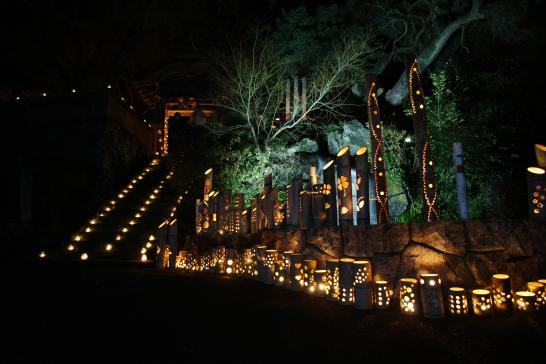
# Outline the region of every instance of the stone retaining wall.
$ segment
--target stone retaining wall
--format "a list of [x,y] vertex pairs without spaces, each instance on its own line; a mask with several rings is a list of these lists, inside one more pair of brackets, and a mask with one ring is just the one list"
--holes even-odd
[[257,234],[226,236],[188,237],[185,249],[205,251],[214,245],[223,244],[227,246],[242,249],[260,243],[280,251],[289,250],[298,251],[319,261],[319,266],[325,267],[325,260],[332,257],[370,258],[373,262],[375,278],[389,280],[395,287],[400,277],[414,277],[421,273],[428,272],[438,273],[450,285],[459,285],[469,288],[489,286],[491,274],[502,272],[510,274],[513,278],[514,289],[522,289],[527,281],[546,277],[546,222],[523,220],[472,220],[464,223],[452,222],[393,224],[280,231],[263,231]]

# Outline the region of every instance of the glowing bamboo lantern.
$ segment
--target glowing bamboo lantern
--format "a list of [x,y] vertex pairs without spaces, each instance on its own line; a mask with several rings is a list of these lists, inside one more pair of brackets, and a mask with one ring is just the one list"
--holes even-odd
[[351,174],[351,159],[349,147],[347,146],[339,151],[336,156],[337,176],[337,184],[338,198],[339,226],[349,226],[353,225],[352,189]]
[[235,267],[238,257],[237,250],[235,249],[226,249],[226,255],[225,272],[228,274],[234,274],[235,272]]
[[171,254],[170,253],[169,260],[169,268],[171,269],[175,269],[176,263],[176,255],[178,248],[178,238],[177,231],[178,233],[177,224],[177,219],[173,219],[169,224],[168,229],[168,234],[169,246]]
[[472,292],[472,302],[474,314],[480,316],[487,316],[493,314],[493,308],[491,296],[491,292],[486,289],[474,289]]
[[506,314],[511,313],[513,308],[512,301],[511,281],[509,275],[505,274],[496,274],[492,276],[492,289],[493,301],[495,308],[496,312]]
[[261,282],[265,282],[266,276],[267,275],[265,263],[265,257],[267,248],[268,247],[264,245],[260,245],[255,247],[255,255],[257,262],[257,275],[256,279]]
[[303,274],[302,263],[303,255],[300,253],[292,253],[288,255],[290,263],[290,279],[289,286],[291,290],[296,291],[301,291],[303,288],[300,282],[302,280]]
[[316,296],[321,297],[325,297],[327,294],[327,289],[328,283],[327,279],[326,270],[315,270],[314,273],[314,287],[313,291]]
[[515,306],[517,311],[522,312],[531,312],[535,311],[536,301],[536,297],[535,293],[528,291],[517,291],[515,294]]
[[285,264],[283,259],[279,259],[274,262],[274,270],[273,277],[274,283],[276,286],[280,286],[284,285]]
[[368,90],[368,96],[367,109],[370,135],[372,163],[376,202],[377,216],[377,223],[389,223],[389,212],[388,195],[386,175],[386,168],[383,148],[382,129],[382,125],[377,94],[377,83],[372,81]]
[[258,226],[258,197],[254,196],[251,203],[250,214],[250,232],[253,234],[258,232],[259,231]]
[[317,265],[317,261],[313,259],[305,259],[307,260],[303,260],[303,277],[302,281],[304,289],[309,293],[314,293],[314,272],[316,269]]
[[156,269],[164,269],[165,267],[166,248],[168,221],[164,221],[159,225],[157,235],[158,233],[158,253],[156,256]]
[[325,226],[327,217],[326,215],[324,193],[324,184],[316,184],[311,186],[311,192],[310,190],[311,198],[312,224],[314,228]]
[[284,251],[282,254],[282,259],[284,263],[284,271],[283,269],[284,276],[283,285],[289,285],[290,279],[290,260],[289,255],[294,253],[293,251],[289,250],[288,251]]
[[336,185],[334,160],[329,160],[323,168],[323,181],[324,209],[326,212],[326,226],[337,226],[337,216]]
[[354,298],[355,308],[362,310],[368,310],[373,309],[373,292],[372,281],[371,262],[367,260],[353,261],[353,270]]
[[328,300],[333,301],[338,301],[340,292],[339,281],[339,265],[340,259],[328,259],[326,262],[326,270],[327,280],[328,284],[327,289]]
[[419,312],[418,295],[417,291],[418,285],[417,279],[411,278],[401,278],[400,281],[400,299],[401,313],[409,315],[417,315]]
[[216,264],[215,263],[216,268],[216,271],[221,274],[225,273],[226,269],[226,250],[225,246],[222,245],[217,247],[216,254],[216,260],[215,258]]
[[202,222],[201,205],[201,201],[200,199],[196,199],[195,206],[195,231],[197,235],[201,234],[202,232]]
[[186,251],[179,251],[177,256],[177,260],[176,264],[177,268],[181,269],[182,271],[186,271],[188,268],[188,262],[187,260],[188,256],[188,252]]
[[390,295],[389,291],[390,289],[387,281],[377,280],[374,285],[375,308],[381,310],[387,309],[390,305]]
[[265,251],[264,262],[264,283],[269,284],[273,284],[274,282],[274,276],[275,262],[277,259],[277,250],[270,249],[272,250],[267,250]]
[[213,175],[213,169],[209,168],[204,174],[203,193],[203,200],[201,213],[202,213],[203,228],[203,232],[208,232],[210,228],[210,219],[209,200],[210,196],[209,196],[212,191]]
[[285,215],[286,227],[292,227],[293,218],[292,214],[296,212],[296,207],[293,194],[293,184],[288,184],[286,187],[285,213]]
[[312,227],[312,220],[311,213],[312,215],[311,206],[311,199],[310,192],[306,189],[300,190],[299,202],[300,224],[300,228],[306,229]]
[[244,194],[240,193],[236,193],[234,198],[234,202],[233,227],[233,231],[234,233],[238,233],[242,232],[243,219],[244,201]]
[[269,230],[272,230],[274,226],[274,203],[272,194],[273,190],[272,183],[272,174],[270,173],[264,177],[264,182],[262,198],[263,207],[265,223],[263,227]]
[[529,211],[529,215],[531,219],[543,220],[546,219],[546,210],[544,205],[546,204],[546,173],[545,169],[537,167],[529,167],[527,170],[528,201]]
[[357,203],[357,225],[367,225],[370,223],[369,200],[369,174],[368,151],[367,147],[363,146],[356,151],[355,158],[356,183]]
[[246,234],[249,233],[250,222],[249,221],[249,209],[244,209],[241,213],[240,231],[238,231],[242,234]]
[[218,199],[219,191],[211,191],[209,195],[209,201],[210,223],[210,232],[215,233],[217,232],[219,223],[218,218]]
[[243,261],[244,269],[244,275],[248,277],[252,277],[254,273],[255,269],[255,263],[254,256],[252,250],[253,249],[247,248],[244,252]]
[[436,319],[445,317],[445,313],[443,295],[441,284],[441,280],[438,274],[420,274],[420,288],[421,300],[424,318]]
[[545,305],[545,287],[543,283],[539,282],[528,282],[527,285],[527,289],[531,292],[535,293],[536,297],[536,309],[537,311],[542,309]]
[[542,168],[546,168],[546,146],[539,144],[535,144],[534,146],[535,154],[538,166]]
[[452,316],[466,316],[468,313],[468,302],[467,298],[465,294],[465,289],[460,287],[450,287],[448,296],[449,304],[449,311]]
[[354,302],[353,272],[353,263],[355,260],[351,258],[341,258],[339,264],[339,284],[340,290],[339,303],[343,305],[352,305]]

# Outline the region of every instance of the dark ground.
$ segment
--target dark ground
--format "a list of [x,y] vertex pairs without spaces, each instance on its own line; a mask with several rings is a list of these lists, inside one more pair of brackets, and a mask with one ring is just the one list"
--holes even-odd
[[204,362],[223,358],[222,362],[305,361],[344,361],[377,357],[383,362],[401,359],[423,362],[503,362],[517,354],[521,363],[524,357],[543,356],[546,345],[546,314],[514,315],[506,317],[429,320],[401,315],[396,301],[389,311],[362,312],[326,300],[241,278],[157,272],[148,267],[128,264],[122,267],[109,263],[57,263],[41,261],[21,269],[28,272],[23,280],[5,279],[3,302],[8,302],[8,309],[4,308],[4,331],[7,335],[7,344],[1,355],[3,363],[113,362],[152,363]]

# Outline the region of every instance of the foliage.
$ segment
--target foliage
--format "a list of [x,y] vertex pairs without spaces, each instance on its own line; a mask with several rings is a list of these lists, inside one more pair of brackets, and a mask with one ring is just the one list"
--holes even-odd
[[[286,186],[297,174],[304,174],[308,172],[308,167],[311,163],[310,153],[318,151],[316,143],[308,139],[304,139],[301,143],[288,148],[284,145],[280,144],[273,144],[262,150],[260,150],[251,144],[245,146],[241,148],[234,149],[224,155],[220,163],[223,167],[219,177],[222,187],[240,193],[244,193],[246,205],[249,205],[253,196],[261,192],[263,185],[265,175],[269,173],[273,174],[273,185],[282,186]],[[282,192],[280,198],[283,199]]]
[[[459,218],[459,214],[455,183],[455,173],[452,156],[452,147],[454,142],[462,142],[465,155],[465,172],[470,218],[482,218],[496,215],[501,212],[502,200],[498,192],[503,180],[502,162],[497,151],[498,147],[495,137],[484,124],[491,115],[475,115],[465,118],[459,106],[460,100],[453,90],[446,67],[438,72],[430,74],[433,87],[433,93],[425,98],[428,124],[433,156],[435,163],[435,171],[439,193],[438,206],[442,219],[455,220]],[[414,197],[410,211],[417,213],[422,205],[420,193]],[[452,83],[460,85],[462,81],[456,76]],[[412,214],[405,217],[409,219],[418,217]],[[404,111],[409,117],[411,113],[409,108]]]

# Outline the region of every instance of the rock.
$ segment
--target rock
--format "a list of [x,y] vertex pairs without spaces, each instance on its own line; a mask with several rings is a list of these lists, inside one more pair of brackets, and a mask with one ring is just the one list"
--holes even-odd
[[533,249],[539,252],[544,256],[546,253],[546,221],[528,220],[523,220],[523,224],[525,225],[528,235],[530,239],[533,243]]
[[444,253],[460,256],[464,256],[466,250],[465,243],[464,226],[458,223],[443,221],[431,223],[411,223],[411,240],[438,250]]
[[481,287],[486,288],[490,286],[492,275],[498,273],[506,273],[507,269],[506,261],[502,252],[491,252],[493,253],[482,254],[484,253],[476,254],[470,254],[465,257],[465,262],[473,277],[477,287],[468,287],[471,288],[476,288]]
[[372,238],[370,243],[375,254],[376,253],[401,253],[410,241],[410,233],[408,224],[383,224],[372,226],[376,229],[370,229],[371,236],[374,237],[381,230],[381,237]]
[[375,229],[371,226],[359,226],[355,227],[343,227],[343,238],[344,244],[343,255],[348,257],[357,258],[372,257],[373,253],[371,241],[372,234],[370,232]]
[[497,239],[495,235],[491,233],[488,227],[484,221],[476,220],[469,220],[465,222],[468,237],[469,251],[474,252],[482,253],[497,252],[503,252],[504,248]]
[[384,280],[388,281],[392,288],[398,284],[398,283],[401,258],[400,254],[391,255],[383,254],[378,254],[373,257],[372,262],[372,269],[374,280]]
[[477,285],[472,274],[465,263],[465,259],[462,257],[454,255],[444,255],[445,265],[441,274],[445,281],[445,285],[450,286],[473,287]]
[[304,230],[296,229],[294,230],[288,230],[285,237],[283,250],[291,250],[295,252],[299,252],[303,251],[305,242]]
[[326,255],[333,257],[340,257],[342,254],[342,241],[339,228],[335,227],[323,227],[325,228],[310,229],[306,231],[307,240],[306,238],[307,245],[311,245],[317,250],[322,252]]
[[345,146],[349,146],[351,155],[354,155],[359,148],[366,145],[370,150],[370,131],[361,123],[355,119],[343,124],[343,126],[335,130],[329,131],[327,137],[329,154],[336,155],[339,150]]
[[514,290],[526,290],[526,283],[530,281],[535,281],[544,277],[540,276],[541,272],[545,277],[545,261],[543,256],[536,255],[536,256],[531,257],[511,260],[506,263],[506,272],[511,276],[512,282],[512,286]]
[[445,262],[443,254],[426,247],[412,243],[410,243],[402,253],[400,271],[400,277],[418,277],[419,274],[426,273],[441,273],[445,268]]

